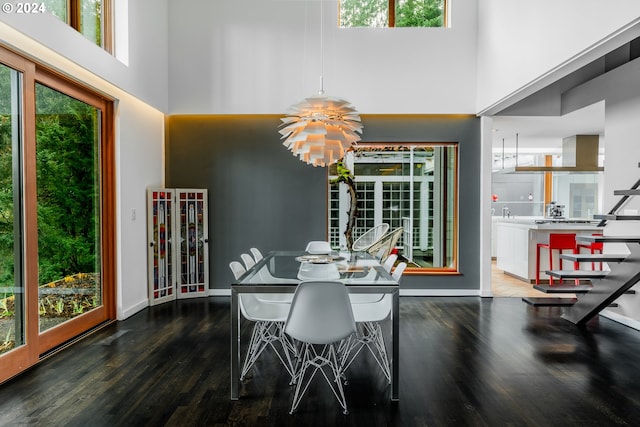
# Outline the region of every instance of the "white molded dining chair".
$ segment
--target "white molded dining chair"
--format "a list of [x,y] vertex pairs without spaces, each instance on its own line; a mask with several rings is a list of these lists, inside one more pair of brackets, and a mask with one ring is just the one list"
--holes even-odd
[[[344,415],[348,413],[342,382],[343,367],[338,354],[336,345],[349,338],[356,330],[355,324],[348,292],[343,283],[332,281],[300,282],[297,287],[288,317],[284,327],[285,332],[290,336],[301,343],[300,355],[301,359],[299,368],[296,372],[296,386],[290,413],[294,413],[318,370],[321,372],[342,408]],[[313,370],[305,381],[305,377],[309,369]],[[331,368],[329,373],[325,372],[325,367]]]
[[300,281],[323,280],[338,280],[340,277],[339,266],[335,263],[317,264],[306,262],[304,262],[300,265],[297,277]]
[[397,254],[392,254],[387,257],[387,258],[382,264],[383,268],[389,273],[391,273],[391,271],[398,257]]
[[[264,265],[257,271],[256,276],[261,283],[286,284],[298,285],[299,280],[290,278],[276,278],[270,273],[267,265]],[[290,304],[293,298],[293,293],[261,293],[256,295],[259,300],[266,303],[288,303]]]
[[248,270],[253,267],[256,263],[256,262],[252,256],[248,254],[244,253],[242,255],[241,253],[241,258],[244,264],[246,269]]
[[402,276],[408,264],[404,262],[400,262],[393,271],[392,275],[393,279],[399,283],[400,283],[401,279]]
[[[238,298],[241,314],[248,320],[254,322],[254,325],[239,380],[243,380],[267,346],[271,347],[285,368],[294,380],[295,376],[293,363],[290,354],[296,350],[293,345],[283,333],[284,323],[288,316],[291,305],[287,303],[262,302],[257,298],[257,294],[245,293],[240,293]],[[247,271],[239,261],[232,261],[229,265],[237,280]],[[282,348],[282,352],[276,347],[274,343],[279,343]]]
[[240,262],[236,261],[231,261],[233,262],[230,262],[229,266],[236,280],[246,273],[246,270],[244,266]]
[[262,253],[261,252],[258,248],[253,247],[249,249],[256,263],[262,259],[263,257]]
[[[257,280],[258,283],[291,284],[297,284],[299,280],[287,278],[276,278],[272,276],[267,265],[263,265],[255,274],[251,281]],[[291,303],[293,297],[293,293],[259,293],[255,296],[262,302],[269,303]],[[262,255],[259,250],[255,248],[251,248],[250,250],[254,256],[255,262],[262,259]],[[252,260],[246,257],[245,263],[251,264]]]
[[332,249],[330,243],[326,241],[310,241],[307,245],[305,251],[310,254],[327,254],[331,253]]
[[[374,303],[379,301],[383,298],[384,294],[356,293],[350,293],[350,300],[352,304],[363,304]],[[373,282],[378,274],[374,268],[370,268],[367,275],[364,279],[366,281]]]
[[[392,294],[384,294],[379,301],[370,303],[352,303],[352,308],[354,316],[358,329],[355,339],[351,341],[349,350],[346,354],[348,355],[348,360],[345,364],[345,370],[349,366],[365,346],[372,355],[390,384],[391,380],[390,367],[387,351],[380,323],[388,317],[391,312],[392,304]],[[399,283],[407,264],[404,262],[400,262],[391,276]]]

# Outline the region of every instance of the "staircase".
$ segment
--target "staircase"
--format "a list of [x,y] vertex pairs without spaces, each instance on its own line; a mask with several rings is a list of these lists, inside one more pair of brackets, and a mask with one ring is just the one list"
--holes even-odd
[[[560,254],[560,258],[577,263],[587,263],[606,262],[609,266],[609,271],[593,270],[550,270],[545,273],[555,278],[575,281],[576,285],[535,285],[534,288],[544,293],[576,293],[576,298],[547,298],[525,297],[523,301],[534,306],[560,306],[564,312],[561,317],[577,325],[583,325],[605,308],[615,305],[615,301],[622,295],[626,293],[635,293],[631,289],[640,279],[640,236],[586,236],[576,236],[577,243],[625,243],[629,250],[630,254]],[[616,214],[629,197],[640,195],[640,179],[630,190],[616,190],[613,194],[623,196],[608,214],[594,216],[595,219],[600,219],[599,227],[606,225],[607,221],[632,220],[636,221],[640,220],[640,215],[622,215]]]

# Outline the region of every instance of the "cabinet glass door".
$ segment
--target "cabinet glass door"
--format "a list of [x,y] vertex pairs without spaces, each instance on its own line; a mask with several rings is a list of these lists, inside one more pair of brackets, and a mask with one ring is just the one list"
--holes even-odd
[[153,305],[176,299],[174,268],[173,242],[174,238],[174,189],[149,189],[147,197],[148,206],[147,211],[149,216],[148,221],[148,268],[149,290],[149,302]]
[[179,273],[177,277],[178,283],[178,298],[188,298],[200,296],[206,296],[208,289],[208,255],[207,210],[207,191],[200,189],[177,189],[176,193],[178,213],[177,217],[180,242],[178,246]]

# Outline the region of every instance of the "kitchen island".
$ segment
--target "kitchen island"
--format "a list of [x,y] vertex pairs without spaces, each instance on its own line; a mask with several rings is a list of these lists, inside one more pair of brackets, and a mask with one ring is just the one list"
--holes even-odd
[[[548,243],[550,233],[574,233],[578,235],[589,235],[602,232],[602,228],[597,227],[597,221],[592,222],[587,220],[567,219],[550,219],[539,217],[507,217],[495,219],[496,234],[496,266],[506,274],[530,283],[535,283],[536,273],[536,252],[538,243]],[[549,269],[548,254],[547,249],[542,249],[540,259],[540,280],[548,283],[548,277],[544,272]],[[558,254],[556,249],[553,256],[553,269],[559,269]],[[563,269],[573,269],[573,265],[569,262],[563,262]]]

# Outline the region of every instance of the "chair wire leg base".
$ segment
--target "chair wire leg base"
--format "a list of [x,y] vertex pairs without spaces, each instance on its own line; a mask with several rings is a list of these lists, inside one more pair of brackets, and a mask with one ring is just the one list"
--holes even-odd
[[[274,322],[260,321],[255,323],[245,359],[241,372],[240,378],[241,382],[246,376],[267,346],[271,347],[280,361],[292,378],[295,378],[295,367],[291,357],[292,353],[295,357],[296,351],[295,344],[291,342],[289,338],[283,333],[283,322]],[[281,344],[282,350],[279,350],[275,345],[276,341]]]
[[346,354],[342,369],[346,370],[355,359],[364,347],[368,349],[385,376],[389,385],[391,381],[390,364],[381,327],[378,322],[363,322],[358,324],[359,330],[355,339],[351,340],[349,348],[345,353]]
[[[320,371],[330,387],[339,404],[342,408],[345,415],[348,413],[342,382],[343,369],[335,347],[333,344],[322,346],[322,350],[319,354],[316,349],[312,344],[304,343],[301,350],[302,356],[302,360],[300,368],[296,375],[296,385],[290,414],[294,414],[316,373]],[[305,375],[310,367],[314,369],[305,381]],[[324,367],[330,367],[331,379],[325,370]]]

